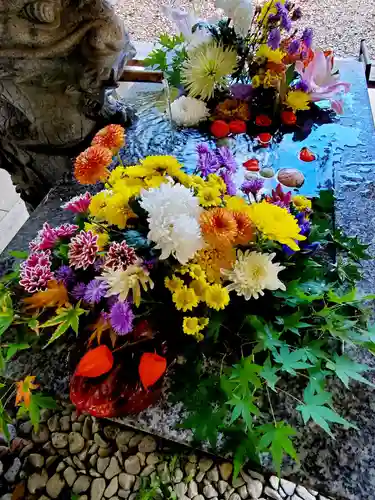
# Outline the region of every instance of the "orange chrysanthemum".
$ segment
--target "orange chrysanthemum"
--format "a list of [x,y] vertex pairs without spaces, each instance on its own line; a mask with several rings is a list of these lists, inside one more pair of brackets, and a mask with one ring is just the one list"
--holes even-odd
[[236,252],[234,248],[230,247],[225,247],[217,248],[209,246],[197,252],[194,259],[194,262],[200,265],[205,272],[209,282],[218,283],[222,280],[221,269],[231,269],[236,260]]
[[61,307],[69,302],[67,290],[63,283],[53,280],[49,281],[46,290],[35,293],[30,297],[24,299],[24,303],[26,304],[26,309],[40,309],[44,307]]
[[102,146],[110,149],[113,154],[117,154],[120,148],[124,147],[125,143],[125,131],[123,127],[119,125],[114,124],[110,124],[99,131],[94,137],[92,141],[92,146]]
[[25,377],[25,379],[18,382],[16,382],[17,391],[16,396],[16,402],[15,400],[16,405],[20,405],[24,401],[25,406],[29,408],[31,401],[31,390],[35,389],[40,386],[34,383],[36,377],[30,375]]
[[237,211],[232,212],[232,213],[237,225],[237,234],[234,243],[236,245],[245,245],[254,239],[255,235],[255,228],[252,223],[249,217],[245,213]]
[[213,208],[202,213],[200,220],[200,223],[203,235],[206,241],[213,246],[219,247],[222,246],[229,246],[233,244],[237,234],[237,226],[236,221],[231,211],[225,208]]
[[94,184],[100,181],[105,181],[109,174],[108,167],[112,161],[112,153],[110,149],[102,146],[91,146],[81,153],[76,159],[74,173],[75,177],[80,184]]

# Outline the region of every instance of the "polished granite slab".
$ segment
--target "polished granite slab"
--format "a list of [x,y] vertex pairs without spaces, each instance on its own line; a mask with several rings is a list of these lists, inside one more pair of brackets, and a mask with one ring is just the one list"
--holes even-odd
[[[375,499],[375,389],[354,383],[349,391],[338,382],[330,388],[334,395],[334,405],[339,414],[357,425],[359,430],[334,429],[334,440],[313,423],[303,428],[300,417],[294,410],[294,403],[286,397],[283,402],[280,398],[276,411],[277,417],[286,419],[300,431],[296,447],[300,451],[301,465],[288,463],[283,470],[283,476],[304,483],[321,492],[340,498],[352,500],[364,500]],[[339,62],[343,79],[352,83],[353,107],[340,121],[340,126],[345,127],[345,141],[331,141],[325,152],[325,160],[330,166],[336,192],[336,223],[352,236],[356,235],[364,242],[370,244],[369,253],[375,257],[375,216],[373,208],[375,201],[375,133],[362,65],[354,61],[345,60]],[[73,344],[55,344],[48,349],[32,354],[23,351],[9,366],[7,376],[17,379],[29,373],[38,373],[38,378],[45,390],[61,397],[67,397],[70,372],[75,360]],[[57,225],[70,220],[70,216],[59,208],[62,203],[84,189],[66,179],[53,189],[12,241],[7,249],[27,249],[28,244],[44,221]],[[170,406],[163,397],[158,405],[137,415],[120,418],[119,422],[186,444],[191,443],[191,435],[188,431],[175,428],[181,420],[184,409],[177,405]],[[160,147],[155,140],[153,145],[147,144],[147,137],[138,137],[137,124],[128,131],[128,141],[131,145],[129,162],[144,154],[145,150]],[[364,278],[360,288],[365,292],[375,292],[375,260],[364,261]],[[375,368],[372,356],[360,350],[352,354],[361,362],[366,362]],[[12,264],[5,251],[0,257],[0,275]],[[299,387],[288,385],[288,391],[298,393]],[[269,470],[268,461],[264,458],[264,470]],[[321,128],[321,140],[325,141],[323,124]],[[178,151],[178,155],[183,155],[183,148]],[[370,374],[369,378],[375,381],[375,376]]]

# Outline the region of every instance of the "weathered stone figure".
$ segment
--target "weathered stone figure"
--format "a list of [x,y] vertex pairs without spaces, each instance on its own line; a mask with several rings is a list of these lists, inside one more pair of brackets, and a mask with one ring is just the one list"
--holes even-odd
[[135,52],[123,27],[123,23],[114,13],[109,2],[105,0],[0,0],[0,167],[8,171],[22,197],[30,207],[35,207],[62,174],[72,168],[71,159],[86,145],[85,140],[102,124],[110,109],[107,90],[114,86],[122,71],[125,61],[134,56]]

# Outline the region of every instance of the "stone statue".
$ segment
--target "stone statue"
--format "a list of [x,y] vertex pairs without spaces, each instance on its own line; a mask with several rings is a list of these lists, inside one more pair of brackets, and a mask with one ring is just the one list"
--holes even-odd
[[[135,56],[135,52],[121,21],[114,13],[108,0],[0,0],[0,167],[9,172],[16,187],[29,208],[36,207],[47,192],[64,173],[71,170],[73,157],[82,150],[98,128],[110,120],[110,115],[118,110],[110,94],[122,72],[125,62]],[[127,120],[123,113],[119,119],[119,112],[113,121]]]

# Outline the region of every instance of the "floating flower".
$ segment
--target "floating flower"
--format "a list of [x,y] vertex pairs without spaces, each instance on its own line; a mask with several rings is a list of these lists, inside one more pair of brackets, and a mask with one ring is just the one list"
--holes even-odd
[[231,247],[226,247],[222,248],[216,247],[208,247],[199,251],[196,255],[195,260],[206,273],[208,281],[213,282],[220,282],[221,277],[220,270],[223,269],[230,269],[236,258],[235,250]]
[[94,279],[87,284],[84,295],[84,299],[87,303],[91,304],[95,304],[99,303],[101,299],[105,297],[107,290],[108,292],[108,287],[106,283],[101,281]]
[[39,387],[35,382],[36,377],[28,375],[22,380],[16,383],[17,390],[15,403],[18,407],[23,401],[27,409],[29,408],[31,403],[31,395],[32,397],[31,391]]
[[199,96],[204,100],[210,99],[213,95],[216,87],[225,84],[227,79],[227,75],[232,74],[237,64],[237,55],[235,51],[230,49],[226,49],[214,42],[210,43],[201,44],[197,49],[191,52],[188,60],[184,62],[182,69],[182,80],[191,97],[195,97]]
[[265,132],[264,133],[260,133],[257,137],[259,141],[262,146],[268,146],[272,139],[272,135],[269,133]]
[[309,95],[304,92],[300,90],[296,90],[294,91],[289,91],[286,96],[285,105],[290,108],[294,111],[305,110],[310,110],[310,99]]
[[100,181],[105,181],[109,174],[108,168],[112,161],[112,153],[110,149],[100,146],[90,146],[77,157],[75,162],[74,171],[75,177],[80,184],[94,184]]
[[202,232],[205,240],[213,246],[219,247],[224,246],[231,246],[234,241],[237,234],[237,225],[234,217],[231,211],[224,208],[213,208],[202,213],[200,220]]
[[229,125],[224,121],[222,120],[215,120],[211,125],[210,130],[213,136],[218,139],[226,137],[229,135],[230,131]]
[[86,269],[93,264],[97,256],[97,253],[99,249],[97,242],[98,236],[93,234],[91,231],[86,232],[82,231],[72,238],[69,244],[69,253],[68,251],[69,262],[72,267],[76,269]]
[[251,159],[250,159],[243,163],[243,165],[246,169],[247,170],[251,172],[258,172],[260,169],[259,164],[259,160],[255,158]]
[[92,141],[92,146],[101,146],[107,148],[111,150],[113,155],[118,153],[121,148],[125,146],[125,131],[123,127],[119,125],[115,124],[110,124],[99,131],[94,137]]
[[316,160],[316,156],[311,150],[306,147],[305,147],[301,149],[299,156],[300,160],[306,162],[311,162]]
[[110,313],[110,321],[112,327],[118,335],[125,335],[131,332],[133,328],[134,315],[129,302],[128,301],[122,302],[120,301],[112,306]]
[[172,295],[172,299],[175,304],[176,309],[185,311],[191,310],[199,304],[199,300],[193,289],[185,286],[177,289]]
[[173,101],[170,107],[172,120],[179,126],[187,127],[191,127],[197,125],[202,121],[206,120],[209,116],[209,111],[206,104],[202,101],[193,97],[186,96],[182,96],[177,99]]
[[49,282],[54,279],[54,275],[51,269],[50,250],[30,254],[27,260],[21,264],[20,273],[20,285],[29,293],[34,293],[41,290],[45,290]]
[[204,244],[198,220],[202,209],[199,205],[199,201],[189,189],[179,184],[164,184],[158,188],[143,192],[140,204],[142,208],[148,212],[148,218],[149,228],[148,239],[156,243],[156,249],[161,250],[161,254],[160,259],[166,259],[172,254],[178,261],[183,264],[193,257],[196,252],[202,248]]
[[129,293],[132,292],[133,303],[138,307],[141,301],[141,287],[145,292],[149,288],[153,288],[154,284],[149,275],[149,271],[140,265],[133,264],[128,266],[126,270],[116,269],[118,270],[105,270],[100,278],[96,278],[106,282],[109,288],[106,296],[110,297],[114,295],[118,295],[120,301],[124,301],[128,299]]
[[205,302],[209,307],[218,311],[224,309],[228,305],[230,300],[229,293],[227,289],[218,284],[214,284],[207,287],[205,294]]
[[251,220],[256,227],[267,239],[276,241],[282,244],[285,244],[296,251],[300,248],[296,245],[295,240],[301,241],[306,239],[306,237],[301,235],[299,226],[296,218],[292,215],[284,208],[271,204],[266,201],[262,201],[261,203],[255,203],[249,206],[249,216]]
[[110,246],[105,257],[104,264],[104,269],[111,269],[115,270],[120,269],[124,270],[130,265],[136,263],[138,259],[133,248],[129,247],[125,240],[120,243],[114,241]]
[[264,290],[269,290],[286,289],[285,285],[279,280],[278,275],[285,267],[277,263],[273,263],[272,261],[276,254],[265,254],[258,252],[247,250],[243,253],[240,249],[237,253],[237,260],[232,270],[223,270],[222,275],[232,283],[227,286],[227,291],[235,291],[237,295],[242,296],[247,300],[253,298],[258,299],[260,295],[264,295]]
[[91,202],[92,197],[90,193],[86,191],[86,193],[76,196],[72,198],[67,202],[60,207],[65,210],[70,211],[76,214],[79,213],[87,213]]

